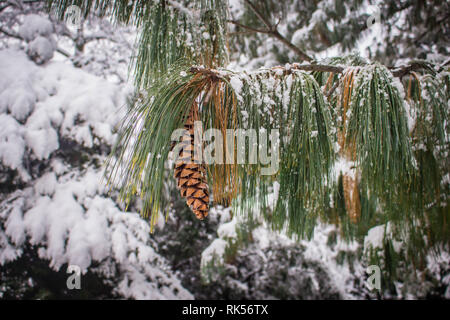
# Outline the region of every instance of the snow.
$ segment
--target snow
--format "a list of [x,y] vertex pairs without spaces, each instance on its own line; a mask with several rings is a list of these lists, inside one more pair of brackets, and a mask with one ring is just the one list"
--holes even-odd
[[24,203],[24,199],[20,198],[19,200],[16,200],[15,205],[12,209],[5,223],[6,230],[5,234],[10,237],[12,242],[16,245],[20,245],[24,243],[25,239],[25,229],[24,224],[20,223],[23,219],[21,208],[22,208]]
[[208,40],[210,39],[210,34],[207,32],[203,32],[202,35],[203,39]]
[[[254,212],[254,217],[260,222],[260,226],[256,227],[252,232],[252,246],[256,247],[259,255],[264,256],[262,251],[268,249],[276,244],[283,246],[292,246],[294,245],[304,247],[304,257],[309,260],[316,262],[324,268],[332,281],[332,285],[341,295],[345,299],[354,299],[352,279],[356,276],[363,277],[365,268],[360,262],[356,262],[351,267],[347,261],[339,262],[337,260],[339,253],[344,251],[355,252],[358,250],[359,246],[357,242],[348,242],[338,240],[334,248],[330,247],[327,243],[331,233],[336,231],[335,227],[330,225],[319,224],[316,229],[313,237],[310,241],[306,240],[297,241],[288,236],[285,232],[273,231],[263,220],[258,212]],[[204,280],[208,282],[214,279],[221,279],[214,273],[215,267],[218,271],[225,263],[224,256],[229,245],[237,240],[237,228],[244,223],[245,218],[238,215],[234,215],[231,221],[225,220],[219,227],[217,232],[218,238],[214,239],[211,243],[202,253],[201,267]],[[215,207],[212,211],[212,215],[227,216],[222,208]],[[274,195],[269,196],[269,206],[279,191],[279,187],[275,182],[273,190]],[[293,265],[288,272],[301,272],[302,268]]]
[[311,23],[310,24],[302,28],[295,31],[292,36],[292,43],[296,44],[300,44],[312,31],[315,26],[315,24]]
[[274,208],[278,200],[280,187],[280,183],[277,181],[276,180],[273,184],[273,192],[271,193],[269,198],[268,201],[272,209]]
[[[182,288],[179,282],[164,270],[164,261],[151,246],[149,225],[139,217],[137,213],[123,213],[112,200],[103,196],[104,186],[100,184],[101,172],[90,169],[74,178],[72,172],[56,179],[55,173],[48,173],[38,180],[33,187],[26,189],[30,194],[26,198],[19,195],[18,201],[2,203],[7,209],[2,211],[2,216],[7,215],[5,226],[5,235],[11,238],[11,249],[22,244],[28,236],[31,243],[40,247],[39,253],[41,258],[48,259],[52,268],[58,270],[65,264],[79,265],[84,274],[94,261],[109,264],[107,257],[114,259],[125,273],[125,278],[120,281],[118,291],[126,297],[141,299],[191,298],[190,294]],[[16,258],[10,249],[8,254],[2,252],[0,264]],[[170,288],[162,293],[156,288],[159,280]]]
[[55,190],[57,183],[57,178],[55,172],[48,172],[38,179],[37,180],[35,184],[35,189],[38,194],[43,195],[47,195],[52,196],[55,191]]
[[177,1],[172,0],[168,0],[168,3],[176,9],[178,10],[189,18],[192,19],[198,18],[197,17],[196,13],[186,7],[181,3]]
[[240,80],[238,76],[234,76],[230,77],[230,84],[239,102],[243,103],[243,98],[241,94],[242,92],[243,84],[241,80]]
[[223,224],[218,227],[217,233],[220,238],[234,238],[237,236],[236,232],[236,228],[237,220],[235,216],[231,221]]
[[[0,203],[0,220],[4,228],[0,228],[0,266],[22,255],[22,246],[27,242],[36,246],[40,258],[48,260],[51,268],[58,270],[69,264],[78,265],[84,273],[93,268],[111,280],[117,282],[116,293],[125,298],[144,299],[193,299],[192,295],[183,287],[164,259],[155,251],[149,224],[134,212],[123,212],[113,200],[106,195],[106,188],[102,180],[102,167],[88,166],[81,168],[73,168],[55,155],[55,151],[59,149],[61,139],[70,139],[87,148],[98,147],[102,144],[111,145],[115,140],[114,128],[120,121],[129,87],[121,87],[63,62],[50,61],[44,65],[38,66],[29,60],[25,53],[12,49],[0,51],[0,136],[0,159],[2,167],[17,171],[24,187],[9,194]],[[48,161],[42,172],[29,171],[29,160]],[[21,30],[28,36],[49,31],[44,28],[33,33],[31,27]],[[97,154],[101,163],[105,156]],[[32,19],[31,25],[40,19]],[[117,270],[120,278],[111,270]]]
[[[392,238],[393,231],[392,228],[392,224],[388,222],[386,225],[382,225],[376,226],[370,229],[364,239],[364,251],[367,252],[370,250],[382,249],[384,241],[388,239],[392,240],[393,247],[396,252],[400,252],[403,244],[402,242]],[[408,239],[403,239],[404,242]]]
[[31,41],[37,37],[40,36],[48,37],[53,31],[53,26],[51,22],[47,19],[43,17],[36,14],[30,14],[25,16],[22,24],[19,29],[19,35],[27,41]]
[[221,223],[225,223],[231,220],[231,208],[229,207],[225,208],[222,206],[218,205],[211,208],[210,209],[210,216],[214,217]]
[[210,266],[219,266],[223,265],[224,261],[225,252],[229,244],[229,241],[234,241],[237,235],[236,228],[239,219],[235,214],[231,220],[230,219],[231,208],[224,208],[221,206],[216,206],[210,209],[210,217],[218,220],[221,224],[218,229],[217,233],[219,237],[213,240],[211,244],[202,252],[201,259],[201,269],[203,280],[207,282],[211,280],[209,270]]
[[225,240],[220,238],[216,238],[202,253],[202,257],[201,264],[203,270],[207,270],[205,269],[212,263],[217,263],[218,265],[223,264],[224,259],[225,251],[229,243]]
[[32,84],[35,80],[33,71],[36,71],[36,66],[26,58],[26,55],[22,52],[10,50],[6,50],[4,51],[0,51],[0,74],[2,75],[0,78],[0,112],[8,111],[10,113],[18,120],[24,120],[29,113],[34,109],[36,97],[32,89]]
[[[66,138],[72,139],[86,147],[93,147],[95,137],[111,145],[116,137],[111,130],[123,114],[119,112],[110,112],[115,109],[119,111],[125,101],[118,86],[104,81],[81,70],[60,62],[49,63],[42,68],[38,68],[28,59],[24,53],[12,50],[2,50],[0,54],[0,70],[3,76],[0,82],[0,110],[7,110],[9,114],[2,114],[4,126],[2,132],[0,146],[0,156],[5,164],[13,169],[19,168],[22,164],[20,160],[24,154],[25,148],[30,148],[37,160],[47,159],[59,146],[58,135],[60,134]],[[17,121],[26,121],[24,125],[20,125]],[[10,147],[15,151],[11,152]]]
[[33,152],[38,160],[47,159],[52,151],[56,150],[59,146],[58,137],[56,131],[50,128],[47,129],[27,130],[25,134],[25,140],[27,145],[31,146]]
[[22,135],[23,129],[19,123],[12,117],[8,115],[4,114],[0,114],[0,122],[3,126],[0,126],[0,159],[2,164],[13,169],[17,169],[21,166],[22,162],[22,158],[24,154],[25,148],[25,142]]
[[337,181],[340,175],[346,175],[352,178],[353,179],[355,179],[356,173],[354,167],[355,169],[355,164],[354,162],[342,157],[339,157],[335,162],[332,170],[335,181]]
[[335,248],[331,248],[327,244],[328,237],[331,232],[335,231],[335,226],[319,225],[315,230],[313,238],[309,241],[304,241],[300,242],[305,246],[305,257],[320,261],[325,267],[335,286],[345,299],[354,299],[351,278],[356,274],[363,278],[364,270],[363,272],[364,266],[358,262],[355,265],[353,270],[347,261],[341,264],[336,261],[339,252],[346,251],[355,252],[358,248],[359,244],[355,241],[348,243],[338,240]]
[[450,274],[445,270],[448,270],[450,266],[450,255],[447,248],[441,248],[439,255],[429,254],[427,257],[427,267],[429,271],[433,274],[437,276],[437,279],[447,286],[444,295],[445,299],[450,299]]
[[373,228],[369,230],[367,235],[364,240],[364,245],[367,249],[370,246],[377,248],[381,248],[382,247],[385,236],[385,227],[384,225],[380,225]]
[[28,46],[28,50],[27,52],[30,57],[38,64],[42,64],[48,61],[53,57],[55,49],[54,44],[48,39],[44,37],[40,36],[30,42]]

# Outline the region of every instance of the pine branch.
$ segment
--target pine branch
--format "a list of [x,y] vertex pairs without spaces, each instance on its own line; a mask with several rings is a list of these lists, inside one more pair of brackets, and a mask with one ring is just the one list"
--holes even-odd
[[[303,65],[298,63],[294,63],[287,67],[283,66],[279,66],[268,69],[268,71],[275,73],[279,73],[281,71],[284,75],[292,73],[292,70],[312,71],[327,72],[338,73],[342,73],[344,69],[340,67],[330,65],[314,64]],[[218,70],[201,67],[195,67],[197,66],[189,68],[191,73],[198,73],[211,76],[216,78],[221,79],[225,77],[223,73]]]
[[191,67],[190,70],[190,72],[196,74],[196,73],[205,75],[210,76],[213,78],[219,79],[223,79],[224,78],[223,75],[220,74],[218,70],[203,68],[205,67]]
[[233,20],[228,20],[228,22],[233,24],[244,29],[246,29],[253,32],[258,33],[262,33],[269,34],[272,32],[269,30],[259,29],[244,25],[237,21]]
[[11,5],[10,3],[6,3],[5,5],[0,7],[0,13]]
[[314,64],[304,65],[297,63],[293,63],[292,65],[291,63],[291,68],[297,70],[310,71],[325,72],[338,73],[342,73],[344,70],[344,68],[337,66],[330,65]]
[[269,21],[263,16],[252,2],[248,0],[244,0],[244,1],[252,10],[260,21],[270,30],[274,29],[273,28],[273,27]]
[[288,47],[294,51],[300,58],[309,62],[313,61],[314,59],[308,55],[296,46],[289,41],[284,37],[276,30],[271,33],[275,38],[276,38],[283,43]]
[[0,32],[6,35],[6,36],[20,40],[25,40],[17,34],[12,31],[9,31],[5,29],[0,27]]
[[[253,3],[249,0],[243,0],[251,9],[260,21],[266,26],[267,30],[261,30],[245,26],[239,23],[241,27],[257,32],[265,33],[277,39],[283,43],[297,54],[300,59],[310,62],[314,60],[314,59],[283,36],[279,32],[277,29],[277,25],[272,25],[259,11]],[[233,23],[237,25],[234,21],[229,21]]]
[[[278,66],[268,69],[274,72],[278,72],[281,70],[284,74],[288,74],[292,72],[291,70],[297,70],[319,72],[327,72],[339,74],[342,74],[345,68],[338,66],[333,65],[315,64],[309,64],[291,63],[288,67],[284,66]],[[399,67],[393,68],[389,68],[393,76],[401,78],[410,73],[415,71],[426,70],[435,72],[430,63],[419,61],[413,61],[411,64]],[[199,73],[211,76],[218,78],[225,78],[218,70],[195,66],[190,68],[190,73]],[[333,87],[330,92],[334,91]]]
[[391,71],[394,76],[397,77],[401,78],[410,73],[414,71],[426,70],[434,72],[433,68],[432,68],[430,63],[423,61],[413,61],[408,65],[395,68],[392,68]]
[[[23,41],[25,40],[19,35],[13,32],[0,27],[0,33],[2,33],[11,38],[12,38]],[[70,56],[70,54],[64,50],[57,46],[56,51],[65,56],[69,58]]]
[[72,58],[71,57],[70,53],[69,53],[63,49],[62,49],[58,47],[57,49],[56,47],[56,51],[64,56],[68,58]]

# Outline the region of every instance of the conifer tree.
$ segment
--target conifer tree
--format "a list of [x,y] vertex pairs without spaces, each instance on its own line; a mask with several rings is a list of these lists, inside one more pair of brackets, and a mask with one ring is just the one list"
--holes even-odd
[[[366,36],[370,15],[364,12],[365,1],[242,1],[238,10],[223,0],[172,1],[168,0],[139,1],[105,0],[86,1],[72,0],[52,0],[48,4],[62,16],[70,5],[78,5],[86,15],[93,11],[102,16],[111,16],[119,23],[135,24],[141,30],[136,57],[133,62],[136,88],[139,98],[131,105],[119,131],[119,138],[107,167],[108,180],[120,186],[122,199],[128,204],[138,194],[143,200],[142,216],[150,218],[153,224],[167,206],[164,194],[172,132],[184,126],[193,107],[199,110],[198,118],[204,129],[217,128],[223,133],[228,129],[279,130],[280,139],[269,143],[280,153],[279,171],[273,175],[263,175],[264,164],[208,164],[206,171],[212,202],[233,206],[237,214],[251,216],[258,211],[275,230],[286,230],[293,237],[310,237],[319,221],[337,225],[345,239],[362,239],[372,227],[381,226],[384,231],[383,247],[368,252],[370,258],[384,263],[390,271],[398,261],[409,261],[417,268],[423,268],[426,254],[449,244],[449,119],[448,103],[450,95],[448,67],[446,40],[436,39],[436,32],[448,33],[448,4],[443,3],[431,8],[415,0],[379,5],[378,19],[395,19],[406,14],[406,24],[415,26],[414,38],[403,34],[372,51],[373,62],[352,54],[320,59],[334,45],[344,51]],[[267,66],[253,70],[230,71],[230,58],[243,52],[252,57],[262,50],[267,58],[288,64],[281,66]],[[267,204],[275,186],[278,197],[273,208]],[[236,150],[236,142],[232,139],[223,143]],[[431,52],[438,52],[437,61],[428,58]],[[261,49],[270,38],[272,45]],[[401,251],[394,249],[399,242]]]

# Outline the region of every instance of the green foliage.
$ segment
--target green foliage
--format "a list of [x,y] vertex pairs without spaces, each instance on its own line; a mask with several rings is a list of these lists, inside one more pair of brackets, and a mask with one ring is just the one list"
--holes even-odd
[[[182,127],[183,123],[182,119],[186,117],[190,109],[185,106],[190,106],[200,93],[199,88],[189,84],[193,74],[181,73],[180,69],[173,68],[168,77],[160,79],[159,83],[150,88],[149,95],[136,103],[128,110],[128,114],[122,125],[118,142],[113,150],[113,154],[117,154],[121,162],[115,162],[111,158],[109,164],[112,169],[110,179],[114,180],[119,171],[122,185],[120,196],[129,205],[133,195],[139,192],[143,201],[143,212],[145,216],[151,215],[153,225],[157,218],[162,197],[163,183],[166,179],[165,174],[165,162],[168,156],[171,136],[175,129]],[[126,146],[131,147],[131,150],[127,150]]]
[[212,67],[223,66],[228,61],[224,28],[226,15],[223,1],[209,1],[203,0],[191,2],[192,8],[182,10],[171,6],[163,0],[150,11],[150,15],[144,23],[140,36],[138,52],[135,58],[135,79],[137,88],[147,88],[155,78],[162,76],[171,65],[182,59],[187,60],[192,64],[197,64]]
[[[441,55],[445,58],[449,54],[448,43],[449,30],[448,19],[449,5],[448,1],[439,1],[430,6],[426,2],[414,0],[394,1],[356,0],[318,1],[296,0],[261,0],[252,2],[273,25],[277,25],[282,35],[295,45],[313,56],[318,52],[322,56],[328,56],[337,49],[342,53],[349,53],[375,38],[365,50],[372,60],[388,65],[395,65],[399,59],[410,59],[414,58],[427,59],[427,57]],[[289,63],[296,58],[294,52],[283,46],[277,41],[270,42],[270,34],[251,32],[239,26],[235,26],[231,29],[233,33],[230,42],[231,48],[248,56],[257,66]],[[241,5],[234,13],[240,24],[265,30],[264,25],[244,1],[240,1]],[[377,21],[369,20],[372,14],[377,17]],[[372,27],[367,21],[376,22]]]
[[[257,134],[279,128],[280,140],[268,142],[279,148],[279,170],[272,175],[260,175],[266,164],[246,162],[225,170],[226,165],[211,165],[209,169],[210,185],[219,184],[214,197],[218,201],[231,197],[236,213],[251,217],[259,211],[274,229],[285,230],[291,235],[302,238],[311,236],[319,219],[340,225],[342,235],[348,239],[362,239],[372,227],[390,222],[395,236],[407,240],[408,246],[404,259],[414,259],[414,249],[423,257],[429,248],[448,238],[447,211],[448,184],[441,187],[440,182],[448,171],[429,153],[430,159],[416,149],[420,136],[412,139],[408,131],[404,89],[389,70],[377,64],[365,64],[360,60],[351,57],[341,61],[356,61],[356,66],[346,67],[355,73],[352,85],[343,82],[345,73],[337,80],[341,84],[328,102],[315,78],[321,81],[330,75],[312,75],[294,68],[277,68],[239,73],[223,70],[216,71],[178,66],[159,80],[149,91],[149,96],[131,108],[120,132],[119,141],[113,153],[118,159],[111,158],[112,179],[119,178],[122,198],[128,202],[136,192],[143,198],[143,215],[152,217],[153,223],[161,209],[164,184],[167,179],[165,168],[172,132],[183,125],[183,121],[195,101],[201,106],[201,120],[205,128],[257,129]],[[348,218],[341,178],[331,174],[337,157],[342,157],[342,149],[336,148],[338,132],[342,132],[342,125],[346,128],[344,139],[354,155],[355,168],[360,176],[359,190],[361,205],[361,219],[356,224]],[[447,119],[444,90],[440,86],[429,102],[437,109],[430,116],[417,116],[416,129],[421,117],[435,121],[433,132],[425,135],[429,144],[433,142],[442,145],[441,151],[448,147],[448,134],[443,133]],[[342,96],[347,89],[346,121],[342,122]],[[437,77],[426,75],[424,85],[440,84]],[[269,199],[273,194],[275,185],[277,196],[275,203],[270,204]],[[252,143],[245,143],[246,155],[251,151]],[[423,235],[427,233],[431,238],[424,242]],[[238,147],[234,140],[232,149],[236,151]],[[236,190],[224,195],[225,190]],[[119,175],[114,175],[125,168]]]
[[[275,176],[260,176],[257,166],[250,164],[244,164],[240,173],[242,178],[240,204],[241,212],[251,212],[259,204],[261,212],[267,212],[267,218],[275,228],[280,229],[287,225],[290,234],[310,235],[317,216],[318,209],[327,185],[323,182],[329,180],[329,174],[334,155],[332,146],[334,137],[331,126],[331,117],[319,87],[315,80],[305,72],[294,70],[288,74],[281,76],[275,72],[259,72],[252,76],[242,78],[247,80],[244,85],[242,93],[243,101],[242,108],[247,116],[243,120],[248,128],[262,128],[266,130],[279,129],[279,170]],[[273,210],[267,210],[267,198],[274,180],[278,181],[280,186],[277,202]]]
[[[347,144],[354,144],[356,151],[356,165],[361,171],[362,178],[361,188],[386,200],[386,205],[398,205],[396,198],[402,197],[399,193],[408,190],[413,172],[413,165],[414,161],[412,153],[410,137],[408,131],[403,98],[399,89],[395,85],[393,77],[387,69],[378,65],[370,65],[360,69],[354,81],[354,89],[351,95],[351,104],[347,113],[348,123],[345,139]],[[389,208],[385,206],[383,211],[388,212]]]
[[180,60],[186,59],[191,63],[211,67],[224,66],[228,61],[226,34],[226,1],[218,0],[177,1],[157,0],[145,1],[101,0],[92,1],[72,0],[48,0],[49,8],[54,9],[61,19],[70,5],[77,5],[86,18],[91,11],[100,16],[110,16],[118,23],[133,24],[141,29],[138,44],[137,54],[134,58],[134,75],[137,89],[147,88],[153,81],[166,73],[173,64],[178,64]]
[[[112,15],[117,21],[136,24],[141,30],[135,64],[136,90],[144,89],[138,102],[130,106],[108,165],[109,182],[119,184],[122,199],[129,204],[136,193],[142,197],[142,213],[154,222],[164,206],[164,189],[168,177],[166,164],[172,133],[180,127],[194,104],[199,104],[203,129],[256,129],[257,135],[276,129],[280,131],[280,139],[268,143],[280,152],[279,170],[274,175],[260,175],[267,165],[260,163],[225,164],[209,165],[208,176],[215,201],[228,205],[231,201],[237,213],[250,217],[260,212],[272,227],[297,237],[310,237],[320,220],[338,225],[344,238],[361,240],[371,227],[390,224],[393,238],[387,239],[386,248],[393,248],[392,239],[404,239],[407,248],[395,256],[385,249],[384,261],[393,267],[393,261],[423,259],[428,250],[440,243],[449,241],[449,117],[449,78],[443,67],[428,66],[419,75],[407,69],[399,77],[406,81],[402,84],[395,76],[393,70],[374,62],[366,61],[355,55],[326,59],[323,63],[343,68],[342,72],[331,73],[322,71],[304,72],[290,66],[247,72],[233,72],[226,69],[228,60],[227,1],[182,1],[180,6],[171,1],[49,1],[62,15],[70,4],[80,5],[84,14],[97,10],[100,15]],[[340,21],[347,8],[343,1],[337,1],[331,8],[300,2],[281,3],[266,0],[258,4],[258,9],[275,27],[277,20],[301,6],[309,9],[299,14],[314,19],[314,26],[306,25],[310,19],[297,19],[299,26],[286,28],[289,39],[295,30],[305,27],[304,37],[298,40],[302,48],[320,51],[339,43],[344,49],[351,46],[366,27],[367,14],[357,14],[363,1],[352,1],[348,8],[354,13],[349,21]],[[264,32],[231,43],[232,49],[244,49],[252,55],[258,55],[261,42],[268,38]],[[382,18],[390,19],[403,10],[421,7],[407,0],[404,8],[394,5],[382,5]],[[258,29],[266,28],[264,21],[246,6],[241,21]],[[282,49],[275,48],[279,61],[284,62],[291,57]],[[348,204],[354,201],[358,217],[350,219]],[[348,165],[347,171],[335,172],[341,159]],[[349,192],[348,176],[353,178],[356,191]],[[246,142],[244,147],[249,154],[252,144]],[[273,204],[269,200],[274,193],[278,196]],[[238,147],[233,139],[232,150],[237,151]]]

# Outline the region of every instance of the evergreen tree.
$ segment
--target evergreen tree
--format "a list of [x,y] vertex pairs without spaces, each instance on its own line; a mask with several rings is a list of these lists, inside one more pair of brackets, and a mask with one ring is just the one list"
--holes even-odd
[[[134,70],[138,100],[130,106],[107,170],[111,182],[119,182],[123,201],[134,202],[136,193],[143,199],[142,214],[155,224],[167,201],[164,197],[167,178],[166,165],[171,149],[171,133],[185,125],[191,111],[198,112],[204,129],[256,129],[258,133],[279,129],[280,139],[269,142],[280,154],[279,171],[273,175],[262,175],[265,164],[211,164],[206,171],[214,202],[233,206],[235,213],[253,219],[264,219],[274,230],[286,230],[291,237],[312,237],[316,225],[320,222],[336,224],[343,238],[362,240],[377,225],[383,239],[381,247],[367,241],[367,257],[382,266],[388,280],[396,279],[396,266],[404,262],[420,271],[426,269],[426,257],[429,252],[449,249],[449,199],[449,125],[448,100],[450,96],[446,38],[436,38],[439,31],[448,34],[448,4],[444,3],[432,7],[421,1],[409,1],[379,5],[372,16],[366,13],[367,1],[322,1],[313,3],[304,1],[243,1],[235,10],[225,1],[74,1],[55,0],[48,3],[63,16],[69,5],[79,5],[84,15],[95,12],[101,16],[111,16],[119,22],[136,24],[141,30]],[[371,48],[370,61],[346,52],[370,35],[371,28],[384,22],[387,29],[403,27],[408,31],[399,33],[391,31],[381,44]],[[250,57],[265,55],[262,69],[241,71],[231,70],[230,59],[243,51]],[[179,178],[178,185],[198,183],[189,172],[188,182]],[[337,56],[328,58],[331,49],[335,49]],[[269,200],[275,193],[276,201],[270,206]],[[239,147],[231,140],[231,150]],[[195,202],[187,203],[197,209]]]
[[[107,22],[92,17],[83,21],[84,27],[75,32],[44,11],[45,1],[0,1],[0,251],[0,299],[97,299],[101,298],[150,299],[186,299],[193,298],[170,269],[169,263],[158,253],[147,222],[142,220],[137,213],[127,212],[115,202],[116,195],[108,196],[101,180],[104,161],[114,141],[114,126],[121,118],[120,111],[131,91],[125,84],[128,57],[132,51],[126,39],[135,36],[134,29],[112,28]],[[79,266],[81,289],[68,286],[71,265]],[[75,42],[86,43],[82,51]]]

